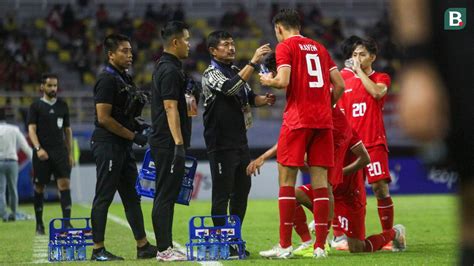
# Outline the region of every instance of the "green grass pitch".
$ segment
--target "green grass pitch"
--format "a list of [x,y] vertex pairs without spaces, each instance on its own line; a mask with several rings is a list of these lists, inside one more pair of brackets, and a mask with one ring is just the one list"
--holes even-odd
[[[267,260],[259,257],[258,251],[270,248],[278,242],[278,208],[276,200],[250,200],[243,230],[243,236],[251,255],[248,259],[241,261],[220,261],[224,265],[308,265],[316,263],[320,265],[452,265],[456,263],[457,257],[458,221],[458,211],[456,197],[452,196],[428,195],[417,196],[394,196],[395,212],[395,223],[400,223],[405,225],[407,229],[407,244],[408,248],[406,252],[396,253],[385,251],[369,254],[351,254],[347,252],[331,251],[328,259],[316,261],[310,258],[301,259],[295,258],[287,260]],[[0,264],[4,265],[21,264],[29,264],[42,261],[38,254],[43,254],[35,245],[34,220],[8,223],[0,223]],[[131,230],[113,220],[109,219],[107,223],[106,242],[107,249],[117,255],[124,256],[126,260],[119,264],[126,265],[148,264],[153,265],[157,263],[154,259],[139,261],[135,259],[136,253],[135,244]],[[210,211],[210,201],[192,201],[189,207],[177,205],[175,210],[174,229],[174,240],[184,246],[188,238],[188,221],[191,216],[198,215],[207,215]],[[378,233],[381,229],[376,209],[376,201],[372,197],[368,199],[366,223],[366,230],[368,235]],[[46,204],[44,210],[45,222],[54,217],[61,217],[61,212],[59,204]],[[151,221],[151,202],[146,202],[142,205],[147,232],[153,232]],[[73,208],[73,217],[85,217],[90,215],[90,205],[81,205],[75,204]],[[122,204],[114,204],[109,208],[109,213],[119,217],[125,220]],[[21,210],[33,215],[33,205],[22,205]],[[293,240],[294,248],[299,244],[299,237],[293,233]],[[99,264],[88,262],[70,262],[67,264]],[[181,262],[167,264],[174,265],[193,264]],[[148,235],[149,239],[154,243],[154,235]],[[89,258],[92,250],[88,248],[87,255]]]

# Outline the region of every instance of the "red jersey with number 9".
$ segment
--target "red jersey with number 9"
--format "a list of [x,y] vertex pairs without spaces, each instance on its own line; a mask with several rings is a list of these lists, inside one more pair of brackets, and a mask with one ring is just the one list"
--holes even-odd
[[331,85],[330,80],[330,71],[337,68],[325,47],[319,43],[311,39],[299,35],[293,36],[278,44],[276,48],[276,58],[277,70],[283,67],[291,67],[290,81],[286,93],[286,97],[287,103],[283,115],[283,124],[291,129],[306,128],[333,128],[332,118],[330,89]]

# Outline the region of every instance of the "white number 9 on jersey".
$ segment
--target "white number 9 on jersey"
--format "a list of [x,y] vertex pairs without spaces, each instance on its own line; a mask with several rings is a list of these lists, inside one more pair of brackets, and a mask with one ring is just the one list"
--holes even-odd
[[309,87],[312,88],[322,88],[324,84],[324,82],[322,74],[320,60],[317,54],[306,54],[307,71],[310,76],[318,78],[317,79],[317,81],[310,81],[309,83]]

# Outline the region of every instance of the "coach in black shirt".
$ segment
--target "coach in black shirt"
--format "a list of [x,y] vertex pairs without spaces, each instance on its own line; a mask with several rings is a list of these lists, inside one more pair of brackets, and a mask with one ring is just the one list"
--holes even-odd
[[108,58],[108,63],[100,75],[94,87],[95,113],[95,128],[91,141],[91,146],[95,161],[97,174],[96,193],[93,202],[91,215],[94,245],[91,260],[105,261],[112,260],[123,260],[123,258],[116,256],[104,249],[104,238],[108,209],[117,190],[119,192],[128,222],[133,232],[137,245],[137,258],[153,258],[156,254],[156,247],[149,244],[146,237],[140,200],[135,189],[135,183],[137,176],[137,169],[132,147],[133,142],[142,146],[147,144],[147,136],[135,132],[134,123],[135,114],[128,113],[131,93],[136,92],[136,87],[126,71],[132,64],[132,50],[129,38],[118,34],[113,34],[106,37],[104,41],[104,48]]
[[[246,168],[250,162],[250,157],[246,133],[252,122],[251,117],[250,106],[257,106],[272,105],[275,101],[275,96],[271,94],[264,95],[255,95],[247,83],[253,72],[258,69],[258,64],[264,55],[271,51],[268,45],[263,45],[256,50],[250,62],[240,70],[232,63],[235,58],[235,48],[233,39],[230,33],[223,31],[217,31],[210,33],[207,40],[209,52],[212,56],[211,65],[204,71],[202,81],[203,93],[205,97],[204,128],[204,135],[209,158],[212,178],[212,215],[226,215],[230,201],[229,213],[238,216],[243,223],[246,210],[248,196],[251,185],[251,178],[246,173]],[[220,219],[214,219],[214,225],[223,225],[224,221]]]
[[186,256],[174,248],[172,242],[172,230],[174,210],[174,205],[179,193],[184,174],[185,152],[190,143],[191,126],[187,111],[185,96],[186,88],[186,81],[180,60],[187,58],[189,51],[189,37],[188,26],[182,22],[176,21],[170,21],[163,28],[161,32],[164,47],[164,51],[153,74],[152,83],[152,130],[149,141],[156,170],[156,193],[153,204],[152,219],[158,248],[157,259],[161,261],[174,261],[185,260]]
[[[28,121],[28,126],[29,136],[34,148],[33,161],[34,176],[33,180],[34,184],[34,205],[36,220],[36,234],[41,235],[45,234],[42,216],[43,212],[43,202],[45,185],[49,184],[51,176],[53,173],[60,195],[60,199],[63,216],[65,218],[70,218],[71,214],[71,202],[70,179],[71,168],[74,164],[72,152],[72,132],[69,119],[69,110],[66,102],[56,97],[58,86],[58,77],[53,74],[43,74],[41,81],[41,89],[43,93],[43,97],[32,103],[29,110]],[[66,222],[63,226],[71,227],[70,223]]]

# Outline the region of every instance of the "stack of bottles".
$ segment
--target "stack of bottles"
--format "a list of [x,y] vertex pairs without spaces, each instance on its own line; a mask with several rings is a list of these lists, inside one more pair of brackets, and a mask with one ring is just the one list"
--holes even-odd
[[[189,232],[190,238],[187,244],[187,256],[188,260],[208,261],[218,260],[241,259],[245,258],[245,243],[241,237],[240,222],[236,216],[227,216],[196,216],[191,218],[189,224]],[[222,226],[207,226],[204,220],[210,220],[213,218],[221,218],[225,219],[225,224]],[[200,225],[196,225],[196,223],[200,223]]]
[[85,226],[78,228],[74,228],[61,226],[59,229],[54,226],[54,221],[61,221],[61,225],[65,225],[64,221],[69,219],[61,219],[53,219],[50,223],[50,234],[48,249],[48,261],[80,261],[87,260],[86,246],[92,245],[92,232],[90,226],[90,218],[76,218],[70,219],[82,222],[85,222]]
[[197,242],[197,255],[196,257],[198,261],[219,260],[225,260],[229,259],[230,255],[230,239],[227,238],[227,233],[223,232],[222,234],[217,235],[213,232],[209,237],[205,237],[202,233],[200,238]]

